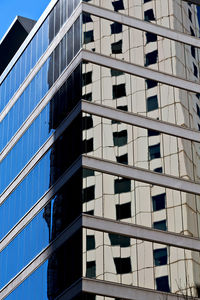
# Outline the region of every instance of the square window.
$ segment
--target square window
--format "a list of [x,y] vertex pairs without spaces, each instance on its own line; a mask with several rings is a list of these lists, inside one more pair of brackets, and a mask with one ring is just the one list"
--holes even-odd
[[162,220],[162,221],[155,222],[153,223],[153,227],[154,229],[166,231],[167,229],[166,220]]
[[95,187],[94,185],[83,189],[82,199],[83,203],[85,203],[95,199]]
[[111,48],[112,54],[118,54],[122,53],[122,40],[118,40],[120,41],[111,44]]
[[128,162],[128,154],[123,154],[125,155],[117,156],[116,158],[117,162],[122,164],[126,164],[127,166]]
[[151,129],[148,129],[148,137],[155,136],[157,136],[161,134],[159,133],[161,132],[157,131]]
[[124,7],[123,0],[119,0],[117,1],[113,1],[112,4],[114,8],[115,9],[113,10],[118,12],[120,10],[124,10]]
[[95,278],[96,276],[96,262],[94,261],[89,261],[91,262],[87,262],[86,269],[86,277],[91,278]]
[[84,44],[87,44],[94,41],[94,39],[93,30],[85,32],[84,33]]
[[94,235],[87,235],[86,238],[86,247],[87,251],[95,249],[95,239]]
[[116,179],[115,181],[115,185],[114,187],[115,191],[115,194],[117,194],[129,192],[131,191],[131,180],[129,179],[124,178],[120,179]]
[[157,211],[160,210],[165,209],[166,203],[166,193],[164,193],[154,196],[152,196],[153,210],[153,211]]
[[86,72],[88,73],[83,73],[82,77],[83,75],[82,79],[83,77],[83,86],[85,86],[91,83],[92,83],[92,72]]
[[91,103],[92,99],[92,93],[89,93],[82,95],[82,99],[88,101],[90,101]]
[[157,41],[157,35],[153,33],[149,32],[146,32],[146,43],[154,42]]
[[146,85],[147,89],[150,89],[156,87],[158,84],[158,82],[150,79],[146,79],[145,83],[146,81]]
[[148,150],[149,148],[149,160],[153,160],[154,159],[159,158],[161,157],[160,152],[160,143],[158,143],[158,144],[150,146],[149,146]]
[[120,97],[125,97],[126,95],[126,89],[125,84],[120,84],[118,85],[113,85],[113,99],[122,98]]
[[149,9],[149,10],[144,11],[144,20],[147,21],[154,21],[155,19],[155,18],[154,14],[153,9]]
[[114,146],[118,146],[119,147],[123,146],[127,144],[127,130],[125,130],[118,132],[114,132],[113,134],[113,138]]
[[128,247],[130,246],[130,238],[128,237],[115,234],[109,233],[109,238],[112,246]]
[[156,50],[151,52],[147,54],[146,54],[145,58],[146,58],[145,66],[147,66],[157,63],[158,57],[158,50]]
[[128,106],[126,105],[124,106],[117,106],[117,109],[125,111],[128,111]]
[[120,204],[122,205],[118,204],[116,206],[116,219],[119,220],[124,219],[131,218],[131,202],[127,202],[129,203]]
[[121,70],[111,69],[111,76],[119,76],[124,74],[124,72],[120,71]]
[[90,23],[88,22],[93,22],[93,21],[90,14],[84,13],[83,14],[83,24]]
[[162,167],[157,167],[159,168],[156,168],[152,171],[156,172],[161,173],[163,172]]
[[83,178],[85,178],[90,177],[95,175],[94,170],[83,168],[82,175],[83,173]]
[[157,266],[166,265],[167,263],[167,248],[161,248],[163,249],[159,249],[153,250],[154,262],[155,266]]
[[88,140],[83,140],[82,144],[83,142],[83,153],[87,153],[93,151],[93,138],[92,138]]
[[169,283],[168,276],[164,276],[156,278],[156,282],[157,290],[165,292],[170,292]]
[[123,274],[130,273],[132,270],[131,266],[131,262],[130,257],[124,258],[118,257],[120,258],[114,258],[114,261],[116,269],[117,274]]
[[144,4],[145,3],[152,1],[153,0],[144,0]]
[[82,130],[87,130],[93,128],[93,120],[92,116],[84,116],[82,119]]
[[122,32],[122,24],[117,22],[115,22],[110,25],[111,27],[111,34],[117,34]]

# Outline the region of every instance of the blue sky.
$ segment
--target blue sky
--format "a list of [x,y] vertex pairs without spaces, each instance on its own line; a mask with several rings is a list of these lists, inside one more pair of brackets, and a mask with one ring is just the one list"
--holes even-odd
[[0,27],[0,41],[1,39],[16,16],[17,15],[18,15],[38,20],[38,19],[50,1],[51,0],[0,0],[0,18],[1,22]]

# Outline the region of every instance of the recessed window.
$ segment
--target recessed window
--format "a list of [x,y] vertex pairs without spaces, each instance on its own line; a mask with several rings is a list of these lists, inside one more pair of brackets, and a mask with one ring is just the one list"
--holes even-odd
[[144,20],[147,21],[154,21],[155,19],[155,18],[154,14],[153,9],[149,9],[149,10],[144,11]]
[[124,72],[120,71],[121,70],[111,69],[111,76],[119,76],[124,74]]
[[157,35],[153,33],[149,32],[146,32],[146,42],[148,43],[157,41]]
[[128,106],[126,105],[122,106],[117,106],[117,109],[125,111],[128,111]]
[[158,57],[158,50],[156,50],[151,52],[147,54],[146,54],[145,58],[146,58],[145,66],[147,66],[157,63]]
[[89,261],[91,262],[87,262],[86,265],[86,277],[91,278],[95,278],[96,276],[96,262],[94,261]]
[[84,44],[87,44],[94,41],[94,39],[93,30],[85,32],[84,33]]
[[146,85],[147,89],[150,89],[156,87],[158,84],[158,82],[150,79],[146,79],[145,83],[146,81]]
[[88,101],[92,101],[92,93],[89,93],[82,95],[82,99]]
[[114,8],[114,11],[124,10],[124,7],[123,0],[119,0],[117,1],[113,1],[112,4]]
[[200,124],[198,124],[198,129],[200,132]]
[[95,239],[94,235],[87,235],[86,238],[86,249],[87,251],[95,249]]
[[188,9],[188,16],[191,22],[192,22],[192,13],[190,9]]
[[148,137],[155,136],[157,136],[161,134],[159,133],[161,132],[157,131],[151,129],[148,129]]
[[120,41],[111,44],[112,55],[113,54],[118,54],[122,53],[122,40],[118,40]]
[[85,178],[90,177],[95,175],[94,172],[94,170],[88,169],[83,168],[82,175],[83,173],[83,178]]
[[154,196],[152,196],[153,210],[154,211],[156,211],[164,209],[166,205],[166,193],[164,193]]
[[122,97],[126,96],[126,89],[125,84],[121,84],[117,85],[113,85],[113,99],[121,98]]
[[83,24],[90,23],[88,22],[93,22],[93,21],[90,14],[84,13],[83,16]]
[[94,210],[90,210],[89,211],[85,211],[83,212],[89,215],[94,215]]
[[93,120],[92,116],[84,116],[82,119],[82,128],[83,130],[87,130],[91,128],[93,128]]
[[114,261],[116,269],[117,274],[124,274],[132,272],[131,263],[130,257],[124,258],[118,257],[120,258],[114,258]]
[[170,292],[169,283],[168,276],[164,276],[156,278],[156,282],[157,290],[160,291],[166,292]]
[[157,266],[166,265],[167,263],[167,248],[161,248],[163,249],[159,249],[153,250],[154,262],[155,266]]
[[193,46],[191,46],[191,53],[194,58],[196,58],[196,54],[195,47]]
[[153,171],[155,172],[162,173],[163,171],[162,167],[157,167],[159,168],[155,168]]
[[194,76],[198,78],[198,71],[197,67],[193,62],[193,72]]
[[115,22],[110,25],[111,27],[111,34],[117,34],[122,32],[122,24],[117,22]]
[[130,238],[128,237],[115,234],[109,233],[109,238],[112,246],[128,247],[130,246]]
[[158,143],[158,144],[150,146],[149,146],[148,150],[149,148],[149,160],[153,160],[154,159],[159,158],[161,157],[160,152],[160,143]]
[[128,154],[123,154],[125,155],[117,156],[116,158],[117,162],[122,164],[126,164],[127,166],[128,162]]
[[83,203],[85,203],[95,199],[95,187],[94,185],[83,189],[82,199]]
[[156,229],[166,231],[167,230],[166,221],[167,220],[161,220],[163,221],[154,222],[153,224],[153,228]]
[[193,31],[192,27],[190,27],[190,31],[192,36],[195,36],[194,29]]
[[152,1],[153,0],[144,0],[144,4],[145,3]]
[[82,144],[83,142],[83,153],[87,153],[93,151],[93,138],[92,138],[88,140],[83,140]]
[[200,118],[200,109],[198,105],[199,104],[196,104],[197,114]]
[[131,202],[127,202],[129,203],[119,204],[117,204],[116,207],[116,219],[119,220],[124,219],[131,218]]
[[125,130],[118,132],[114,132],[113,134],[113,138],[114,146],[118,146],[119,147],[123,146],[127,144],[127,130]]
[[146,100],[147,108],[147,112],[148,112],[158,109],[158,100],[157,95],[153,95],[155,96],[148,97]]
[[129,192],[131,191],[131,180],[129,179],[124,178],[122,179],[116,179],[115,182],[114,191],[115,189],[115,194],[117,194]]
[[92,83],[92,72],[86,72],[88,73],[85,73],[82,75],[83,77],[82,76],[83,80],[83,86],[85,86],[91,83]]

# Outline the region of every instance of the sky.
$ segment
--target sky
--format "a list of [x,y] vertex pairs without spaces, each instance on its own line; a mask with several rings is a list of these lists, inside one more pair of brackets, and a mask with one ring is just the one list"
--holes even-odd
[[49,0],[0,0],[0,21],[1,19],[0,28],[0,41],[3,36],[16,16],[17,15],[37,20],[41,15],[49,3],[51,1]]

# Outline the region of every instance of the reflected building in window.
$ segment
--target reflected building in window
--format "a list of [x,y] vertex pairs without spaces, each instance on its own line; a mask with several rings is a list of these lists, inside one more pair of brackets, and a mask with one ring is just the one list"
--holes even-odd
[[[0,267],[7,271],[0,275],[0,299],[47,299],[101,300],[120,299],[174,299],[177,295],[182,299],[200,297],[200,206],[200,163],[200,133],[199,40],[200,8],[196,0],[84,0],[56,0],[51,2],[12,59],[8,58],[0,79],[0,130],[2,138],[0,142],[0,194]],[[12,33],[12,26],[5,39]]]

